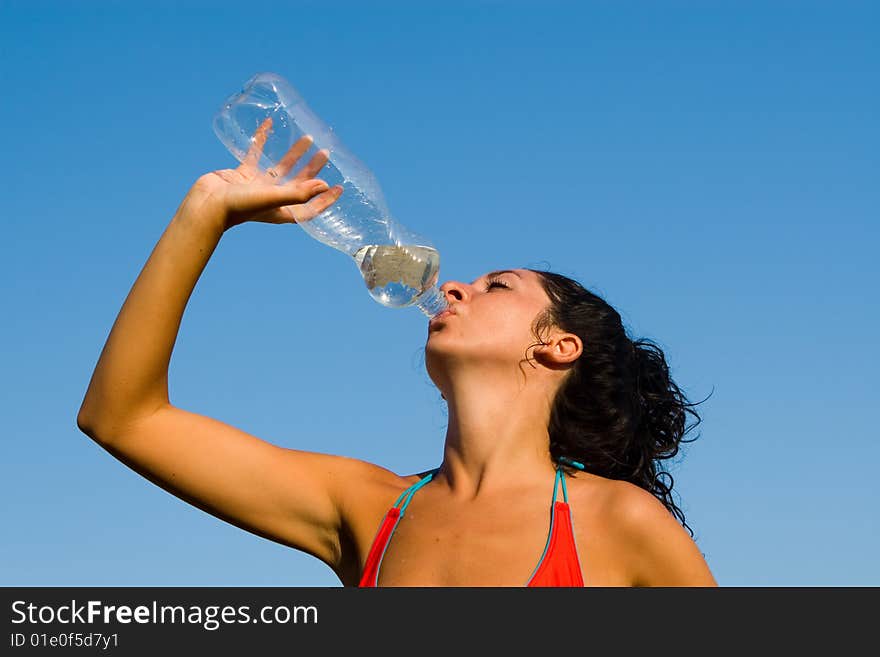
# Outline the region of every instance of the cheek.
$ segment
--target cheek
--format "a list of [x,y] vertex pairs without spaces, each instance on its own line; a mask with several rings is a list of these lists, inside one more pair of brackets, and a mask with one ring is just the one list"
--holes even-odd
[[499,315],[488,318],[477,327],[467,333],[460,331],[456,339],[461,340],[463,347],[477,355],[496,360],[521,360],[528,345],[535,341],[527,330],[523,330],[523,324],[518,317]]
[[456,318],[429,332],[426,344],[426,351],[453,354],[477,360],[482,359],[512,361],[517,362],[524,358],[528,347],[536,342],[530,331],[531,315],[526,316],[512,310],[507,312],[488,312],[472,315],[466,318]]

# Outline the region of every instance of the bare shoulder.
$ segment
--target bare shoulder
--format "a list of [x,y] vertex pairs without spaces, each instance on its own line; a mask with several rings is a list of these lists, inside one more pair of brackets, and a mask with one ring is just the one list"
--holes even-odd
[[570,487],[587,508],[581,512],[592,514],[593,526],[600,526],[616,546],[616,551],[623,560],[635,586],[718,586],[699,548],[686,530],[660,500],[648,491],[628,482],[581,473],[576,478],[577,483]]
[[361,520],[373,521],[379,509],[387,510],[402,491],[420,480],[428,471],[411,474],[399,474],[387,468],[368,461],[346,456],[327,455],[328,467],[331,462],[335,480],[333,488],[336,494],[336,502],[345,523],[357,525]]
[[431,470],[410,474],[400,474],[388,468],[372,462],[350,457],[334,455],[330,457],[340,465],[339,469],[340,475],[350,480],[351,484],[348,488],[362,492],[369,491],[379,495],[388,494],[402,490],[417,482]]
[[339,494],[339,509],[358,515],[364,508],[368,509],[375,504],[383,504],[397,495],[407,487],[419,480],[419,475],[398,474],[387,468],[371,462],[343,456],[333,456],[338,466],[337,471],[339,478],[336,488]]
[[672,514],[660,500],[648,491],[630,482],[610,480],[609,508],[616,520],[619,528],[623,531],[638,535],[643,534],[651,535],[657,531],[668,531],[672,528],[679,528],[684,531]]
[[600,511],[609,516],[618,517],[622,511],[631,514],[650,513],[659,509],[665,511],[665,507],[652,495],[647,491],[635,485],[625,481],[612,479],[586,472],[578,472],[574,477],[566,478],[569,495],[576,500],[585,503],[578,508],[586,507],[593,511]]

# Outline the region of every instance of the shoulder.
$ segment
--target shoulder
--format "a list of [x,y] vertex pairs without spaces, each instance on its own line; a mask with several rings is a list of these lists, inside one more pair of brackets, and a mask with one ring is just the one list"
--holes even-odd
[[364,529],[371,537],[375,530],[374,526],[389,509],[404,491],[418,482],[429,473],[431,469],[411,474],[399,474],[388,468],[369,462],[347,457],[337,457],[346,463],[339,471],[338,481],[334,487],[336,494],[336,502],[342,522],[357,533]]
[[649,538],[657,532],[669,532],[671,527],[681,527],[671,513],[658,498],[643,488],[625,481],[613,481],[609,488],[608,509],[613,516],[619,529],[633,538]]
[[339,495],[339,505],[343,508],[362,508],[365,504],[369,507],[376,503],[383,504],[390,499],[392,503],[396,495],[421,479],[427,472],[415,474],[399,474],[385,467],[370,462],[348,457],[334,457],[338,466],[338,481],[335,487]]
[[607,531],[635,586],[716,586],[715,581],[702,554],[690,535],[660,500],[648,491],[628,482],[590,475],[584,482],[594,489],[591,497],[603,531]]
[[629,482],[617,480],[586,472],[579,472],[572,478],[566,478],[569,491],[577,500],[577,504],[602,513],[621,522],[641,520],[660,511],[668,513],[663,505],[649,492]]
[[617,535],[626,537],[629,542],[649,539],[658,532],[664,533],[670,531],[674,527],[680,527],[674,517],[656,497],[647,491],[629,482],[611,479],[587,473],[581,473],[568,485],[577,500],[575,509],[579,512],[593,514],[607,530]]
[[[307,453],[307,457],[312,471],[317,473],[325,485],[333,505],[337,512],[340,529],[362,526],[362,522],[373,523],[377,516],[384,514],[403,490],[415,483],[421,478],[422,474],[399,474],[386,467],[367,461],[346,456],[315,453]],[[308,484],[303,480],[298,482],[291,482],[293,486]]]

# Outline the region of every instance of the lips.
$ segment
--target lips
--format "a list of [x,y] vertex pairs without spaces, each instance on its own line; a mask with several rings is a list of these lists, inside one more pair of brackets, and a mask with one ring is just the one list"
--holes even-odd
[[430,321],[430,323],[443,319],[451,315],[454,315],[455,313],[454,309],[450,307],[445,310],[432,318]]

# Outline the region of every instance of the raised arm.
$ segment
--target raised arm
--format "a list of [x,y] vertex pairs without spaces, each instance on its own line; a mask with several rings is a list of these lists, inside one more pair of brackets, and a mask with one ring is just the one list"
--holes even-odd
[[[294,180],[281,186],[255,166],[269,126],[265,124],[257,134],[250,154],[238,169],[214,171],[199,178],[186,195],[135,282],[116,320],[102,352],[80,410],[78,420],[83,429],[109,429],[119,424],[127,424],[168,405],[168,366],[185,307],[199,278],[225,231],[245,221],[284,223],[308,220],[333,203],[341,192],[341,188],[328,189],[327,184],[313,177],[327,161],[326,151],[319,152]],[[310,146],[310,140],[303,138],[292,148],[288,171]]]
[[335,568],[340,568],[340,510],[345,504],[345,482],[368,481],[382,469],[352,459],[281,448],[221,422],[174,407],[168,396],[168,367],[185,307],[201,274],[224,233],[230,228],[246,221],[285,223],[308,220],[330,206],[342,191],[314,178],[327,161],[327,153],[320,150],[292,181],[278,184],[312,144],[306,137],[296,144],[277,169],[277,179],[258,170],[256,166],[268,127],[266,123],[256,135],[251,153],[237,169],[216,171],[202,176],[188,192],[137,278],[120,311],[99,358],[76,420],[79,428],[117,458],[153,482],[186,501],[240,527],[314,555]]

